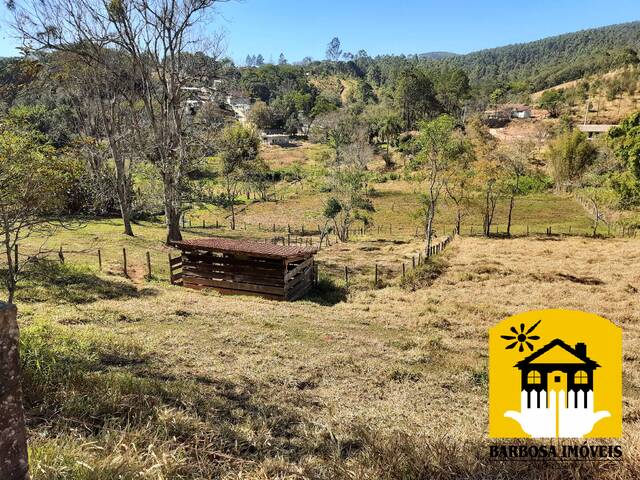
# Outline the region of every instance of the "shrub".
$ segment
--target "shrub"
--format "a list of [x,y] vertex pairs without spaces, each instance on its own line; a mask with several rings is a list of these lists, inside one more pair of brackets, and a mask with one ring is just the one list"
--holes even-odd
[[448,266],[448,262],[440,255],[438,256],[428,257],[419,265],[414,269],[407,271],[404,277],[401,281],[401,287],[407,290],[413,291],[430,285],[445,271]]

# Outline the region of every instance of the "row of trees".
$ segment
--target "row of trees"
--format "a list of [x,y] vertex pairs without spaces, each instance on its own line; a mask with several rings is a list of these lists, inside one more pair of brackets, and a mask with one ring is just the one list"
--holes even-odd
[[[425,251],[429,251],[435,234],[434,225],[441,203],[445,201],[454,205],[456,213],[456,227],[459,231],[463,219],[473,208],[480,208],[484,218],[484,233],[490,235],[498,200],[502,198],[507,199],[507,236],[511,233],[512,216],[517,197],[547,186],[543,173],[535,162],[540,153],[534,142],[520,141],[504,146],[499,145],[479,118],[473,118],[464,125],[448,114],[434,119],[420,122],[418,134],[411,140],[413,144],[411,159],[407,167],[407,175],[421,185],[421,216],[425,237]],[[367,169],[374,154],[365,117],[336,113],[331,116],[331,121],[319,124],[315,139],[324,142],[331,147],[333,154],[327,165],[329,197],[325,205],[324,216],[339,238],[344,241],[348,240],[349,227],[357,220],[367,225],[371,222],[370,215],[375,210],[371,200],[370,173]]]

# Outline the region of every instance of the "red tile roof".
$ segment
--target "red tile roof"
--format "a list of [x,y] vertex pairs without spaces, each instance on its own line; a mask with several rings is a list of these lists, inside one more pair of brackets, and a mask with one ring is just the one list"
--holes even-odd
[[309,257],[317,252],[317,247],[289,246],[277,245],[270,243],[265,243],[256,241],[221,238],[203,238],[197,239],[172,242],[175,247],[180,249],[187,250],[200,249],[214,252],[247,254],[266,257],[283,259],[299,257]]

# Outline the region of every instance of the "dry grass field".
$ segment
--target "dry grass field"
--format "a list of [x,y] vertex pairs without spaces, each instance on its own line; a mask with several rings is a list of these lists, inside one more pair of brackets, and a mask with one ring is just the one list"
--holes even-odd
[[[514,215],[514,239],[477,237],[483,219],[478,208],[471,207],[464,219],[462,232],[438,259],[413,271],[410,266],[424,245],[416,232],[418,203],[415,184],[380,169],[380,180],[372,184],[373,225],[363,234],[356,231],[348,243],[333,242],[318,253],[321,283],[306,299],[291,303],[189,290],[168,284],[168,254],[177,254],[163,243],[165,230],[159,222],[136,222],[134,238],[124,237],[120,220],[91,220],[58,233],[44,244],[50,260],[35,263],[17,293],[32,473],[34,480],[189,479],[388,479],[581,478],[630,479],[640,477],[640,306],[640,243],[632,239],[579,237],[589,231],[590,218],[571,197],[540,193],[518,198]],[[560,464],[489,461],[487,435],[487,337],[489,327],[510,314],[548,307],[587,310],[609,318],[624,328],[624,463],[581,462]],[[306,168],[308,182],[282,181],[277,186],[279,200],[240,204],[237,231],[228,230],[226,212],[215,208],[195,208],[189,212],[185,238],[216,236],[270,240],[291,226],[293,239],[316,240],[324,198],[312,181],[321,151],[305,145],[264,152],[272,168]],[[442,203],[436,228],[439,239],[453,229],[453,208]],[[41,240],[32,237],[19,246],[22,258],[42,247]],[[506,204],[501,202],[496,213],[498,231],[503,232]],[[146,252],[150,253],[154,275],[146,279]],[[122,248],[127,250],[128,277],[124,276]],[[378,265],[379,283],[374,285],[374,265]],[[349,268],[349,284],[344,281],[344,266]],[[102,270],[98,270],[98,248],[101,252]],[[401,283],[402,263],[408,274]],[[65,264],[57,259],[62,246]],[[551,225],[554,235],[541,234]]]
[[[535,237],[507,240],[459,236],[443,255],[441,272],[431,285],[414,291],[399,287],[397,277],[390,276],[383,289],[356,281],[347,292],[340,283],[323,282],[316,294],[292,304],[249,297],[227,297],[170,286],[164,280],[124,279],[115,265],[98,274],[95,267],[43,263],[37,275],[24,284],[18,293],[33,479],[317,478],[321,479],[542,478],[586,478],[631,479],[640,476],[640,304],[640,243],[634,240]],[[487,328],[510,314],[547,307],[579,309],[601,314],[624,328],[624,463],[561,463],[489,462],[487,450]],[[419,241],[387,242],[366,239],[324,250],[319,260],[370,265],[373,258],[384,265],[418,250]],[[132,250],[160,244],[161,228],[138,226],[140,238],[125,241]],[[111,226],[90,226],[88,230],[108,232]]]

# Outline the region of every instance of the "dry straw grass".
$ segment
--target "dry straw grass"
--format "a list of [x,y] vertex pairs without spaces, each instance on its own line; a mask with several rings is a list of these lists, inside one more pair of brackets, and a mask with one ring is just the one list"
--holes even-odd
[[[35,279],[20,292],[23,353],[26,362],[32,470],[34,479],[316,478],[385,479],[478,478],[580,478],[631,479],[640,476],[640,341],[638,293],[640,286],[640,244],[632,240],[542,239],[492,240],[462,237],[445,252],[446,266],[427,288],[404,289],[391,280],[386,288],[373,289],[363,284],[353,286],[342,302],[327,302],[318,297],[288,304],[248,297],[223,297],[211,292],[196,292],[158,282],[136,285],[112,275],[68,267],[56,274],[67,282],[50,290],[46,274]],[[509,314],[546,307],[581,309],[601,314],[624,328],[624,463],[551,463],[490,462],[487,453],[487,328]],[[379,262],[414,252],[412,244],[382,244],[382,252],[364,248],[377,242],[336,247],[335,253],[356,264],[379,254]]]

